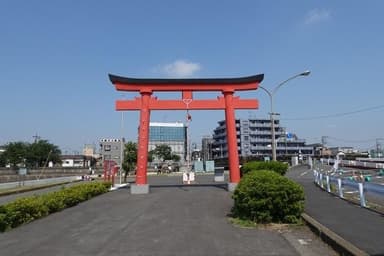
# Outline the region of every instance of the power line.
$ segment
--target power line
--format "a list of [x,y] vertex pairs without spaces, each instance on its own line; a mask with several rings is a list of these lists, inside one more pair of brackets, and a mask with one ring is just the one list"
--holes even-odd
[[353,111],[340,113],[324,115],[315,116],[311,117],[291,118],[283,118],[280,120],[314,120],[318,119],[331,118],[344,116],[365,112],[382,108],[384,108],[384,105],[379,105],[377,106],[369,107]]

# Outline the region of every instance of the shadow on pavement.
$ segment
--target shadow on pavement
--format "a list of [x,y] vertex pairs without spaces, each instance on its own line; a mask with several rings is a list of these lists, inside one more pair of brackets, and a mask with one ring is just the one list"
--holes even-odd
[[150,187],[153,188],[180,188],[197,187],[212,187],[220,189],[227,190],[227,184],[212,184],[206,183],[208,184],[170,184],[154,185],[150,184]]

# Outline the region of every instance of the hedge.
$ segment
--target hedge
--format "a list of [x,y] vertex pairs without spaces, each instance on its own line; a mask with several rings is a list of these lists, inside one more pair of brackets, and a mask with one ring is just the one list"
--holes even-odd
[[74,206],[95,196],[108,192],[108,191],[112,183],[104,182],[90,182],[62,189],[54,192],[42,195],[16,199],[15,201],[0,206],[0,232],[3,232],[21,225],[46,216],[52,213],[60,211],[66,208]]
[[287,163],[280,162],[276,161],[252,161],[244,164],[241,169],[242,175],[255,170],[271,170],[281,175],[285,175],[289,167]]
[[304,209],[304,192],[302,187],[293,181],[270,170],[260,170],[256,171],[253,171],[247,174],[242,178],[234,192],[233,196],[234,202],[234,206],[232,209],[232,213],[234,217],[259,223],[295,223],[299,222],[302,213]]

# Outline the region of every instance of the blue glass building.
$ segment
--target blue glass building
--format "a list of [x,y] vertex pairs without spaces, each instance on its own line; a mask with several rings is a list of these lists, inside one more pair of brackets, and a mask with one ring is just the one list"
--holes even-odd
[[148,149],[149,151],[155,149],[157,145],[165,144],[171,147],[173,153],[180,156],[181,162],[185,161],[186,157],[187,149],[187,128],[184,124],[179,122],[169,123],[151,122],[149,126],[149,140]]

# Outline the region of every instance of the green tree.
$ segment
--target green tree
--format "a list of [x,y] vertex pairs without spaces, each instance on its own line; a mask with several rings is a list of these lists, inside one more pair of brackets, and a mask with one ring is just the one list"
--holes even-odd
[[172,158],[172,150],[170,146],[166,144],[159,144],[161,145],[156,145],[155,149],[152,151],[153,155],[157,157],[160,161],[171,160]]
[[19,164],[24,164],[26,159],[26,155],[28,151],[28,144],[23,142],[10,142],[5,146],[5,150],[3,154],[4,160],[7,164],[10,164],[12,168],[16,168]]
[[42,167],[47,166],[48,162],[52,161],[54,163],[60,163],[61,161],[60,157],[61,153],[60,149],[57,146],[50,143],[46,140],[40,140],[37,142],[33,143],[29,145],[27,155],[26,154],[27,165],[31,167]]
[[176,154],[172,154],[171,159],[172,160],[175,162],[179,162],[181,158],[180,156]]
[[52,144],[45,140],[41,140],[32,144],[25,142],[11,142],[4,146],[5,151],[2,155],[3,160],[6,164],[10,164],[12,168],[16,168],[19,165],[25,165],[29,167],[39,167],[46,166],[47,162],[51,161],[57,163],[61,162],[60,158],[61,152],[57,146]]
[[[161,145],[156,145],[155,149],[151,151],[150,150],[150,155],[153,156],[154,156],[158,159],[163,163],[167,160],[171,160],[175,162],[181,161],[180,160],[180,156],[176,154],[172,153],[172,149],[169,145],[165,144],[159,144]],[[164,166],[162,163],[162,167],[164,168]]]
[[127,175],[132,171],[134,171],[137,160],[137,144],[134,142],[129,142],[125,144],[124,151],[124,159],[122,167],[124,171],[124,183],[128,182],[127,181]]
[[6,161],[5,157],[3,153],[0,153],[0,167],[5,167],[6,165]]
[[154,154],[153,150],[152,150],[148,152],[148,158],[147,156],[148,162],[152,162],[154,159]]
[[174,162],[180,161],[180,156],[176,154],[172,153],[172,149],[169,145],[165,144],[159,144],[161,145],[156,145],[155,149],[150,152],[150,154],[157,157],[160,161],[171,160],[176,161]]

